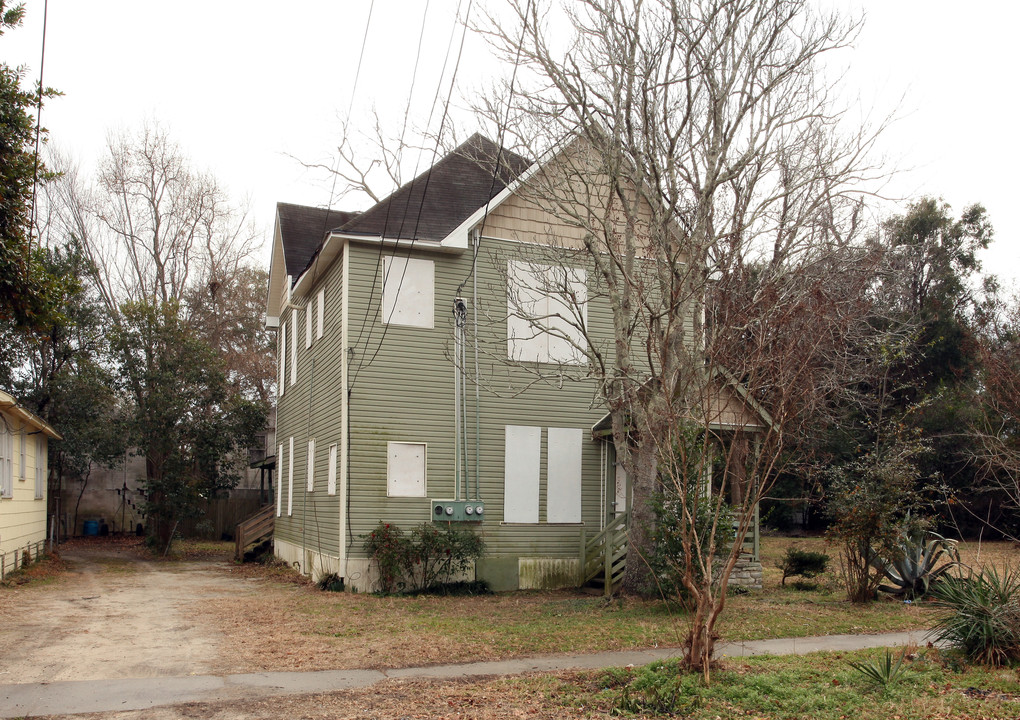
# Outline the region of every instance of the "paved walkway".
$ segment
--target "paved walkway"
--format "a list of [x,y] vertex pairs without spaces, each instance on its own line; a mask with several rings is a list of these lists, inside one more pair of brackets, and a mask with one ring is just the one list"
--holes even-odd
[[[294,694],[307,694],[368,687],[387,679],[447,679],[637,665],[673,658],[681,654],[678,648],[657,649],[576,655],[557,655],[510,660],[383,670],[356,670],[260,673],[219,676],[196,676],[15,684],[0,685],[0,718],[134,710],[192,702],[210,702]],[[805,654],[818,651],[854,650],[925,642],[925,631],[871,635],[837,635],[717,644],[717,656],[736,657],[758,655]]]

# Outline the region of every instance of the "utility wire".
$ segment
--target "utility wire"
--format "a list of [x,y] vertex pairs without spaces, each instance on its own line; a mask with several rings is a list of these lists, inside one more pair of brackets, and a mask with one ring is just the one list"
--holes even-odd
[[48,0],[45,1],[44,6],[41,56],[38,89],[37,110],[34,157],[32,200],[29,229],[30,235],[35,225],[37,201],[38,173],[40,163],[39,158],[41,127],[41,117],[43,101],[43,80],[48,10]]
[[[458,51],[457,59],[450,80],[450,84],[434,146],[432,162],[426,176],[425,183],[420,201],[414,229],[400,277],[396,290],[395,296],[399,296],[403,281],[406,275],[407,262],[410,258],[417,236],[428,188],[438,153],[443,131],[447,117],[457,74],[462,56],[473,0],[469,0],[464,23],[464,29]],[[385,340],[390,325],[388,317],[383,329],[383,333],[372,356],[364,366],[370,366],[378,355]],[[391,309],[390,318],[393,310]]]
[[[425,29],[429,2],[426,2],[421,25],[421,29],[413,74],[405,112],[404,120],[399,141],[398,154],[402,151],[419,64]],[[359,347],[365,330],[368,319],[372,314],[372,303],[378,278],[384,250],[384,243],[380,241],[369,297],[368,307],[363,317],[359,333],[354,345]],[[385,237],[393,202],[386,204],[386,211],[383,222],[382,241]],[[452,31],[450,40],[440,76],[440,84],[437,88],[441,86],[441,78],[445,73],[454,34]],[[421,157],[421,151],[419,150],[413,177],[416,177]],[[432,115],[435,105],[434,99],[427,124],[431,124]],[[402,218],[397,238],[402,231],[404,222]],[[365,344],[371,340],[372,330]],[[407,208],[405,203],[404,218],[406,218]],[[399,154],[397,166],[399,167]]]

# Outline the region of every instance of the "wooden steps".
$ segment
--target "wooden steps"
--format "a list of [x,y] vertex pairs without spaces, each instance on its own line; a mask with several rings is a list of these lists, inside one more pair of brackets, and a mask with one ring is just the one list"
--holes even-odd
[[267,504],[254,514],[236,526],[235,539],[235,558],[238,562],[242,561],[246,548],[272,536],[275,525],[275,507],[271,504]]

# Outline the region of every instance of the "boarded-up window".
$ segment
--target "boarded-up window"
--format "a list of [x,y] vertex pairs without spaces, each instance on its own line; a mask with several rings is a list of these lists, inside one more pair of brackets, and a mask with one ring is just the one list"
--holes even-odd
[[45,489],[47,462],[45,443],[42,436],[37,436],[36,440],[35,471],[35,499],[43,499],[45,494]]
[[287,515],[290,516],[293,514],[293,494],[294,472],[294,437],[289,437],[288,460],[288,487],[287,510]]
[[336,495],[337,463],[337,445],[332,443],[329,447],[328,460],[328,470],[327,491],[328,495]]
[[292,325],[291,340],[290,371],[290,382],[292,386],[297,383],[297,337],[298,315],[296,309],[292,314],[293,321]]
[[571,428],[548,428],[546,507],[547,511],[547,523],[580,523],[582,518],[581,507],[581,467],[583,430]]
[[387,446],[387,496],[392,497],[424,497],[426,493],[426,447],[425,443],[389,442]]
[[306,329],[305,338],[305,349],[311,348],[313,336],[313,317],[314,309],[313,304],[310,300],[306,306],[305,331]]
[[539,489],[541,450],[541,427],[507,425],[505,429],[504,519],[507,523],[537,523],[539,519]]
[[306,488],[309,493],[314,491],[315,440],[311,438],[308,442],[307,455],[307,486]]
[[317,316],[316,339],[322,338],[324,333],[324,319],[325,303],[324,299],[325,289],[323,288],[317,292]]
[[508,356],[516,361],[564,364],[584,364],[586,342],[583,329],[587,327],[587,291],[585,270],[509,260],[507,278],[507,326]]
[[391,256],[384,259],[383,270],[383,288],[382,323],[427,328],[434,328],[434,261]]
[[282,471],[284,460],[284,445],[281,443],[278,447],[277,460],[276,464],[278,469],[276,487],[276,516],[280,517],[282,513]]
[[3,425],[4,421],[0,418],[0,497],[11,498],[13,494],[13,458],[12,435]]
[[282,396],[285,390],[286,366],[286,352],[287,348],[286,341],[286,322],[282,321],[280,325],[280,330],[278,340],[278,353],[277,355],[279,375],[278,380],[278,396]]

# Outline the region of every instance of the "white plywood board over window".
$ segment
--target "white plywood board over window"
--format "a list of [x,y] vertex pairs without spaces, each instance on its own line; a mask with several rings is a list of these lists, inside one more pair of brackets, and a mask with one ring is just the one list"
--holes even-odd
[[384,258],[383,270],[383,286],[382,323],[432,329],[434,325],[435,288],[434,283],[434,262],[430,260],[392,256]]
[[541,427],[521,426],[507,425],[505,430],[504,523],[539,523],[539,492],[541,449]]
[[422,443],[398,442],[388,442],[387,447],[387,496],[392,497],[426,497],[426,445]]
[[547,521],[551,523],[580,523],[582,518],[581,505],[581,471],[583,430],[573,428],[548,428],[547,470],[548,474],[547,491]]

